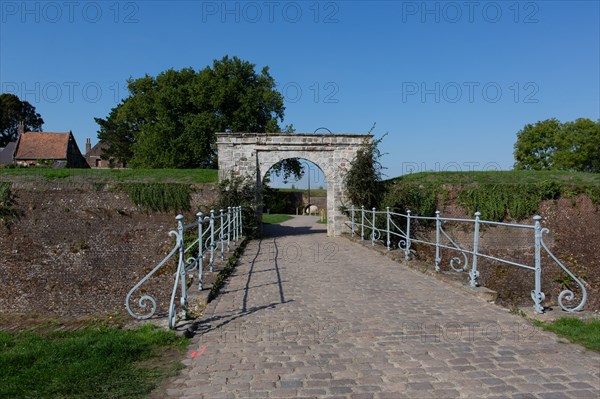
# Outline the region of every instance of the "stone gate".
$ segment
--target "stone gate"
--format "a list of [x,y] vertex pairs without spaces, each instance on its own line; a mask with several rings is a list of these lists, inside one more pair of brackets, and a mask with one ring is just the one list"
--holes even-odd
[[[233,176],[247,176],[255,179],[258,187],[262,187],[263,179],[270,168],[281,160],[292,158],[298,158],[310,161],[319,167],[324,174],[327,184],[327,213],[328,217],[327,230],[329,236],[339,235],[348,228],[343,224],[347,217],[339,210],[343,202],[347,203],[345,195],[344,178],[357,151],[364,140],[371,140],[373,135],[345,134],[309,134],[287,133],[217,133],[219,179],[223,179]],[[259,209],[259,217],[263,210]]]

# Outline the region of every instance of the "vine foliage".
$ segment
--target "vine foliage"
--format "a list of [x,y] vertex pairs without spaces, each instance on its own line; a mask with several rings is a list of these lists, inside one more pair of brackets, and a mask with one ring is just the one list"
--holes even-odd
[[[365,206],[366,210],[379,205],[385,192],[385,188],[382,180],[383,172],[382,174],[383,167],[380,160],[383,155],[378,147],[385,135],[380,138],[374,140],[366,139],[358,150],[349,170],[345,177],[345,184],[349,200],[356,206]],[[370,134],[374,126],[369,132]]]

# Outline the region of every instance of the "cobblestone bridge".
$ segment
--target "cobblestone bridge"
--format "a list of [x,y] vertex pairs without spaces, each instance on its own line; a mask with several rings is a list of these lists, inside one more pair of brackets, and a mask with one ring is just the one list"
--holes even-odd
[[315,223],[315,218],[301,217],[267,230],[268,238],[252,241],[220,296],[210,304],[185,361],[188,367],[161,391],[162,396],[192,398],[554,398],[600,398],[600,356],[577,345],[563,343],[553,334],[544,332],[498,306],[468,295],[438,280],[409,269],[344,238],[327,238],[324,226]]

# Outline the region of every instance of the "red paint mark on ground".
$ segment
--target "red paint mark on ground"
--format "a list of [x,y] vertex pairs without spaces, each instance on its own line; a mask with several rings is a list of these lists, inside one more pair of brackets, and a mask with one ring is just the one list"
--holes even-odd
[[194,350],[191,354],[192,359],[194,359],[198,356],[201,356],[205,353],[206,349],[206,345],[205,345],[203,346],[202,346],[199,352],[195,351]]

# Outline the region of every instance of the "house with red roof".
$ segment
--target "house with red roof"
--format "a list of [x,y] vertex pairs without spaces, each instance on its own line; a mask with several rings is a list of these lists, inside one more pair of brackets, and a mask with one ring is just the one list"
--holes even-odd
[[61,167],[74,168],[89,168],[86,160],[81,153],[72,132],[27,132],[19,134],[14,151],[14,161],[17,165],[28,166],[51,166],[57,168]]

